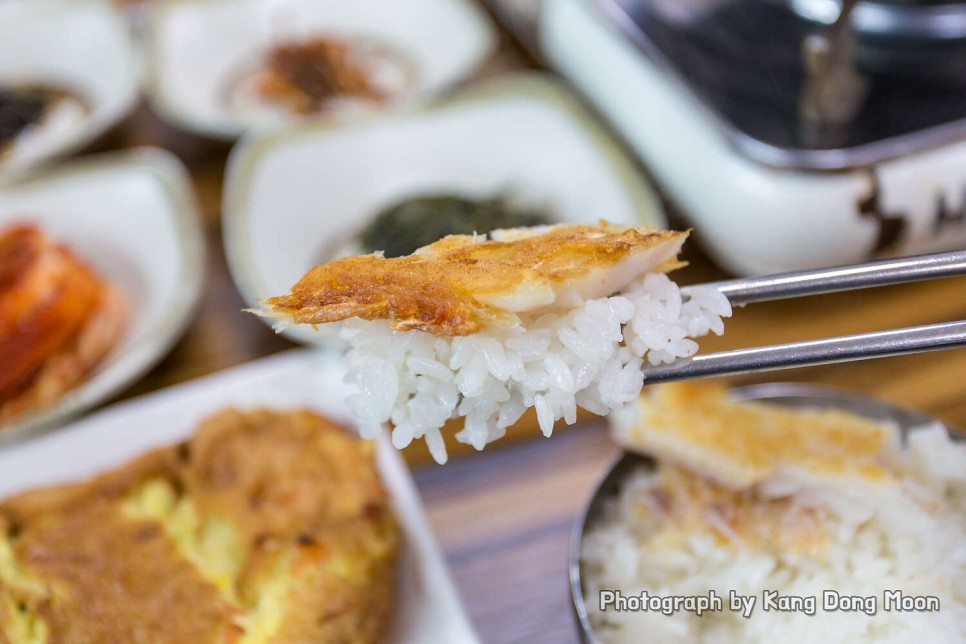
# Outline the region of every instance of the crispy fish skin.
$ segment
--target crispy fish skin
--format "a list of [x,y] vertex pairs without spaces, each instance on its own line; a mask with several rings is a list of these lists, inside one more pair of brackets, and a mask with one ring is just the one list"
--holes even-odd
[[516,323],[517,313],[571,304],[579,297],[601,297],[616,292],[647,271],[668,271],[680,265],[675,257],[688,233],[612,225],[602,222],[598,225],[565,225],[496,231],[489,240],[482,236],[450,235],[405,257],[384,258],[377,254],[344,258],[313,268],[286,295],[267,299],[265,303],[269,316],[292,319],[296,323],[320,324],[358,317],[369,320],[386,319],[394,330],[419,330],[445,337],[469,335],[489,327]]
[[890,426],[843,411],[831,409],[791,409],[754,401],[735,402],[729,399],[726,389],[718,383],[684,382],[652,386],[624,413],[611,417],[612,434],[616,442],[631,451],[641,452],[678,464],[731,489],[745,489],[790,472],[811,481],[862,481],[870,484],[887,483],[892,479],[888,464],[897,447],[897,434]]
[[[226,410],[204,421],[191,441],[149,453],[118,469],[82,483],[27,492],[0,503],[0,643],[7,634],[14,642],[109,642],[279,644],[304,642],[369,644],[382,641],[392,613],[399,531],[387,494],[376,469],[372,447],[332,421],[309,411],[262,410]],[[37,638],[16,637],[29,627],[43,635]]]

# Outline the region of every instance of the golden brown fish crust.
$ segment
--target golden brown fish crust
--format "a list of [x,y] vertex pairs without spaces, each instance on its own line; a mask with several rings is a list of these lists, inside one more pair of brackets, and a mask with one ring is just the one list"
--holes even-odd
[[27,640],[23,632],[43,630],[45,642],[108,642],[286,644],[301,642],[381,642],[392,613],[398,529],[388,498],[375,466],[373,449],[343,428],[312,412],[227,411],[205,420],[189,442],[151,452],[114,471],[83,483],[31,491],[0,503],[0,643],[6,633],[14,642]]
[[653,386],[633,406],[633,420],[613,422],[615,440],[629,450],[645,452],[663,460],[681,464],[727,487],[744,489],[762,482],[789,468],[815,480],[847,478],[869,482],[886,482],[889,478],[887,462],[896,449],[896,434],[892,429],[878,422],[835,409],[790,409],[759,402],[730,400],[724,387],[716,383],[685,382]]
[[675,254],[688,233],[612,225],[603,222],[599,225],[561,225],[535,229],[503,230],[503,241],[463,235],[448,236],[405,257],[384,258],[376,254],[343,258],[314,268],[301,278],[287,295],[270,298],[265,302],[269,314],[299,323],[320,324],[357,317],[369,320],[386,319],[394,330],[420,330],[439,336],[460,336],[474,334],[489,326],[510,323],[516,319],[513,311],[493,303],[522,291],[546,296],[547,292],[594,279],[594,275],[616,269],[637,255],[665,247],[667,257],[662,256],[647,270],[664,272],[679,266]]

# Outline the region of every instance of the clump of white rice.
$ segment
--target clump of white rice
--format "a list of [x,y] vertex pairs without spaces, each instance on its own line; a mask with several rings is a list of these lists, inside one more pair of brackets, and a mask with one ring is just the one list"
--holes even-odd
[[[911,430],[907,446],[895,459],[888,480],[855,485],[822,481],[733,491],[735,503],[751,503],[750,515],[762,517],[777,512],[779,530],[766,532],[753,543],[728,527],[735,522],[718,498],[700,508],[705,520],[673,528],[658,515],[673,510],[665,492],[654,493],[662,483],[662,471],[642,470],[625,481],[620,492],[586,534],[581,552],[585,599],[597,638],[603,643],[707,643],[916,642],[932,644],[966,642],[966,444],[953,441],[944,427],[938,424]],[[628,611],[600,610],[600,589],[619,590],[627,596],[648,592],[650,596],[707,596],[711,589],[724,599],[724,609],[697,616],[691,612]],[[770,590],[787,596],[816,597],[816,613],[764,611],[763,592]],[[875,613],[824,609],[825,590],[845,595],[877,598]],[[937,597],[939,611],[887,611],[885,592],[899,590],[905,597]],[[729,590],[758,599],[750,618],[729,609]],[[655,497],[666,506],[655,509]],[[691,494],[701,503],[701,491]]]
[[522,319],[519,325],[468,336],[441,338],[419,331],[392,331],[386,321],[349,320],[342,331],[350,343],[348,381],[355,391],[346,399],[365,437],[375,437],[385,422],[392,422],[392,444],[402,449],[415,439],[424,438],[436,462],[445,463],[447,455],[440,429],[450,418],[465,418],[465,426],[455,437],[479,450],[498,438],[531,407],[535,408],[541,431],[549,437],[556,421],[575,422],[578,406],[602,416],[638,398],[643,384],[642,366],[646,362],[656,365],[693,355],[699,347],[693,338],[724,331],[722,319],[731,315],[730,302],[712,287],[695,287],[685,296],[665,274],[650,274],[615,296],[585,301],[581,306]]

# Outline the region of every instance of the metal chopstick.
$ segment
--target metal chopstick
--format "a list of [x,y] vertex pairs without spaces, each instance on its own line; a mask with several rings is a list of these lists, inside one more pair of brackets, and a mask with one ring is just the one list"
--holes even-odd
[[[725,375],[853,361],[966,346],[966,320],[822,339],[750,348],[706,354],[678,360],[670,365],[644,366],[645,382],[656,382]],[[961,250],[836,267],[717,282],[708,284],[723,293],[735,307],[751,303],[941,278],[966,274],[966,250]]]
[[712,353],[680,359],[668,365],[644,366],[643,371],[646,383],[735,374],[860,360],[966,346],[966,320],[861,334]]
[[901,258],[880,260],[851,265],[716,282],[708,284],[726,295],[734,307],[752,303],[904,283],[966,274],[966,250],[953,251]]

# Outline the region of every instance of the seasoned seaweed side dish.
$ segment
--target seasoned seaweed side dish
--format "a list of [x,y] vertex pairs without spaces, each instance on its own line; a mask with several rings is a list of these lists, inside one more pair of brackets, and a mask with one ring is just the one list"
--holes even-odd
[[36,85],[26,85],[11,87],[0,87],[0,152],[27,128],[40,122],[55,103],[70,95],[68,91],[61,88]]
[[473,199],[453,194],[440,194],[410,198],[391,206],[380,212],[360,234],[360,242],[367,251],[383,251],[386,257],[398,257],[411,254],[417,249],[430,244],[448,235],[469,234],[486,234],[495,229],[525,227],[548,224],[552,222],[546,213],[535,209],[522,207],[513,203],[512,199],[504,195],[480,199]]

